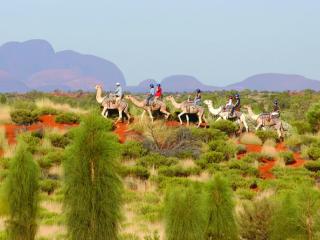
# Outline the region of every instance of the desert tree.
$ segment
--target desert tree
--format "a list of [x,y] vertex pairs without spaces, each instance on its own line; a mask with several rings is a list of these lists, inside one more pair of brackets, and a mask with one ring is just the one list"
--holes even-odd
[[122,184],[118,174],[118,159],[120,150],[120,146],[117,139],[110,131],[110,124],[106,124],[108,120],[102,118],[95,113],[91,113],[85,117],[79,127],[73,133],[73,142],[66,150],[66,154],[64,163],[65,177],[65,198],[64,203],[66,214],[66,222],[69,238],[79,240],[112,240],[117,239],[120,214]]
[[205,239],[212,240],[218,239],[222,239],[229,240],[238,239],[237,226],[235,218],[235,206],[233,200],[233,196],[232,191],[226,180],[220,175],[216,175],[212,181],[208,184],[207,189],[206,205],[207,209],[206,212],[208,213],[206,226],[205,231]]
[[165,205],[165,231],[167,240],[200,240],[204,239],[204,233],[203,235],[205,221],[204,220],[203,207],[201,193],[196,191],[194,186],[185,187],[179,186],[171,186],[167,191]]
[[37,224],[36,220],[37,216],[39,199],[39,167],[33,159],[32,155],[28,150],[27,144],[20,140],[17,147],[16,153],[10,165],[8,175],[5,184],[5,190],[8,207],[8,214],[7,229],[8,239],[17,240],[34,240],[37,229]]

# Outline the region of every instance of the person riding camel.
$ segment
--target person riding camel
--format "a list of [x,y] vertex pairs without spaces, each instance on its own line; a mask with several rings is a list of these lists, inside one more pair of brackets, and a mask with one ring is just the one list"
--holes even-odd
[[155,98],[153,99],[157,100],[162,98],[162,91],[161,84],[157,84],[157,86],[155,94]]
[[153,101],[154,97],[155,97],[155,93],[154,84],[150,84],[150,88],[148,96],[146,100],[146,106],[150,106],[152,101]]
[[270,114],[270,118],[273,119],[271,118],[276,118],[280,117],[280,110],[279,103],[277,99],[275,99],[273,105],[273,110]]
[[201,104],[201,90],[200,89],[196,89],[196,95],[194,99],[193,104],[196,106],[200,106]]
[[229,96],[227,104],[225,106],[225,110],[228,111],[232,109],[233,105],[233,97],[231,96]]
[[239,94],[235,94],[235,97],[236,101],[234,105],[233,105],[231,110],[230,117],[234,117],[234,112],[236,111],[240,111],[241,103],[240,99],[240,95]]
[[120,84],[120,83],[117,82],[116,85],[116,89],[115,87],[114,94],[116,99],[116,103],[119,103],[123,97],[123,93],[122,88]]

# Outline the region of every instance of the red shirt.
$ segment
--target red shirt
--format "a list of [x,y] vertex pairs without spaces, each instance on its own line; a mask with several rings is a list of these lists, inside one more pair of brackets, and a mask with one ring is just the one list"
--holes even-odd
[[155,96],[160,97],[162,96],[162,88],[161,87],[157,87],[156,91]]

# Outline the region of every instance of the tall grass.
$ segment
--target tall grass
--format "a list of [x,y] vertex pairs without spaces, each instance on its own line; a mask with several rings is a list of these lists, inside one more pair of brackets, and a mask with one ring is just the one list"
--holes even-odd
[[64,104],[56,103],[46,98],[42,98],[44,99],[37,99],[35,103],[37,107],[41,109],[42,108],[49,108],[54,109],[61,112],[74,112],[72,113],[82,114],[87,113],[87,111],[77,107],[72,107],[68,104]]
[[109,132],[108,125],[102,117],[91,112],[84,120],[80,127],[74,131],[74,142],[66,152],[66,158],[64,167],[65,177],[65,201],[66,223],[70,239],[79,240],[113,240],[118,239],[118,228],[120,216],[120,209],[122,186],[120,178],[117,174],[118,166],[117,167],[120,147],[117,139],[113,134]]

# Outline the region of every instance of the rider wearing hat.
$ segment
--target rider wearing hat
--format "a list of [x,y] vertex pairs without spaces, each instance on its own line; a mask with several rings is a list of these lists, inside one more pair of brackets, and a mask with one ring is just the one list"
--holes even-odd
[[201,90],[200,89],[196,89],[196,95],[193,102],[195,104],[193,105],[199,106],[201,103]]
[[241,103],[240,99],[240,95],[239,94],[235,94],[235,97],[236,101],[233,107],[232,108],[230,116],[233,116],[234,115],[234,111],[237,110],[239,111],[240,109]]
[[277,99],[275,99],[273,103],[273,110],[270,115],[271,118],[275,118],[280,116],[280,110],[279,103]]
[[123,93],[122,88],[119,82],[117,82],[116,85],[116,87],[114,91],[114,94],[116,98],[116,101],[117,103],[120,102],[120,101],[123,97]]
[[151,83],[149,86],[150,86],[149,92],[148,96],[146,100],[146,105],[148,106],[150,105],[152,100],[154,99],[155,93],[154,84]]
[[228,110],[232,109],[233,105],[233,97],[231,96],[229,96],[227,104],[225,105],[225,109]]
[[162,91],[161,84],[157,84],[157,86],[155,94],[155,100],[156,100],[160,98],[161,100],[162,96]]

